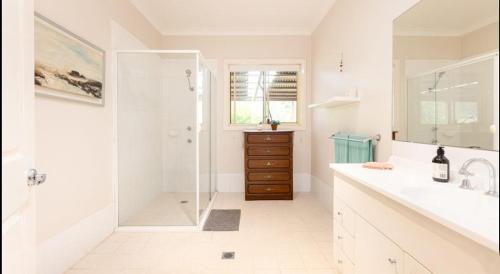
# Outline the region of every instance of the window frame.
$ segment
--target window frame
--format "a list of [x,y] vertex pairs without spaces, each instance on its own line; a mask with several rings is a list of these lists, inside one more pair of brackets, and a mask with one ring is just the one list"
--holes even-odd
[[306,126],[305,124],[306,120],[306,106],[307,82],[306,63],[305,59],[228,59],[224,61],[224,100],[223,104],[224,110],[224,115],[223,119],[224,123],[224,130],[238,130],[255,129],[259,124],[231,124],[231,110],[230,87],[230,66],[257,66],[290,65],[296,65],[300,67],[298,74],[297,107],[297,123],[283,123],[280,125],[280,129],[294,130],[305,130]]

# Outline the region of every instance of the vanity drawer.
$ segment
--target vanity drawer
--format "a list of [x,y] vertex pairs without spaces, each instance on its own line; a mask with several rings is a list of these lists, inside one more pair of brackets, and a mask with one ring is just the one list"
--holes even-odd
[[248,160],[247,165],[249,169],[259,169],[280,168],[289,168],[290,166],[290,160],[288,159],[271,159],[267,160],[257,159],[252,159]]
[[334,266],[337,271],[338,274],[354,274],[355,272],[355,267],[353,263],[348,259],[347,259],[345,255],[339,248],[335,247],[334,248]]
[[355,262],[355,242],[353,236],[346,232],[346,230],[340,225],[339,225],[337,221],[334,221],[334,242],[335,246],[336,246],[349,258],[351,262]]
[[248,193],[253,194],[282,194],[289,193],[290,191],[290,186],[285,184],[281,184],[283,185],[248,185],[247,188]]
[[247,143],[252,144],[263,144],[270,143],[268,144],[277,143],[289,143],[290,141],[290,135],[288,134],[254,134],[250,133],[248,134],[247,135]]
[[248,148],[248,152],[247,152],[249,156],[289,156],[290,154],[290,148],[287,146],[249,146]]
[[291,177],[289,172],[249,172],[248,175],[248,180],[251,181],[287,181],[291,179]]
[[340,199],[336,196],[334,196],[334,217],[336,221],[339,224],[352,236],[355,237],[355,225],[356,215],[354,211],[349,207]]

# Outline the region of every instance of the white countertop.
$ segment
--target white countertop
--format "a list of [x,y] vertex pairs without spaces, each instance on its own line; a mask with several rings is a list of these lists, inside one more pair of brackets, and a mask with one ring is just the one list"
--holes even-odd
[[438,183],[433,181],[431,177],[431,170],[426,166],[409,164],[408,162],[393,160],[394,170],[376,170],[363,168],[361,164],[330,164],[331,168],[335,171],[425,216],[453,230],[494,251],[499,252],[499,199],[485,195],[483,190],[466,190],[459,188],[459,177],[450,183]]

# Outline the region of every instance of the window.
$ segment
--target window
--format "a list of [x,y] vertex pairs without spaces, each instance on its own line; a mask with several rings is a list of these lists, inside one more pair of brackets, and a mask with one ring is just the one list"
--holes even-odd
[[298,102],[300,65],[254,65],[250,66],[240,65],[229,65],[230,114],[230,125],[253,125],[261,123],[266,123],[270,120],[278,120],[282,123],[298,124]]
[[420,124],[425,125],[445,125],[449,124],[448,119],[448,106],[447,102],[439,101],[438,102],[432,101],[420,101]]

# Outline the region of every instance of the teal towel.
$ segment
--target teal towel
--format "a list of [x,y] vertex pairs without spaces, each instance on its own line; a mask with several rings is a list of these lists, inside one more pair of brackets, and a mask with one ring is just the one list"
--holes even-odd
[[[370,162],[374,161],[373,143],[370,137],[357,135],[353,135],[345,133],[337,133],[333,138],[335,141],[335,163],[361,163]],[[368,141],[364,142],[362,141],[368,139]]]

